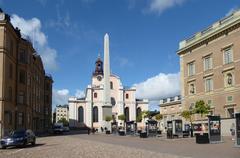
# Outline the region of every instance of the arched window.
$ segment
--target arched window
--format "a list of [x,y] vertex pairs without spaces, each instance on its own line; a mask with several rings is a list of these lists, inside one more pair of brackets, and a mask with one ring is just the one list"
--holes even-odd
[[136,111],[136,118],[137,122],[141,122],[142,118],[141,117],[141,108],[139,106]]
[[115,98],[111,97],[111,102],[112,106],[115,106],[116,104]]
[[93,109],[93,122],[98,122],[98,107],[95,106]]
[[110,89],[113,89],[113,82],[111,80],[110,85]]
[[97,98],[97,93],[94,93],[94,98]]
[[128,120],[129,122],[129,108],[127,106],[124,111],[125,117],[127,122]]
[[84,110],[82,106],[81,105],[78,109],[78,122],[83,123],[84,121]]

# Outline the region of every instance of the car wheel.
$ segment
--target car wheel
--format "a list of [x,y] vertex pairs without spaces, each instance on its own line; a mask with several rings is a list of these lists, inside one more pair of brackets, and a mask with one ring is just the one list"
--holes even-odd
[[34,138],[34,140],[31,144],[33,147],[36,143],[36,140]]

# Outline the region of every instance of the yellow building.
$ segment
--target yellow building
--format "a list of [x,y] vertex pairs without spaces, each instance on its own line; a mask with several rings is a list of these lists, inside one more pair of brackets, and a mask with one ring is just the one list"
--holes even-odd
[[52,85],[53,81],[50,75],[46,75],[42,62],[41,58],[36,52],[33,47],[31,42],[27,40],[22,38],[19,28],[14,28],[10,21],[10,16],[4,12],[0,12],[0,82],[0,135],[2,136],[8,133],[9,131],[17,129],[31,129],[37,132],[43,132],[47,130],[50,126],[51,122],[51,118],[52,90]]
[[[182,90],[181,88],[182,104],[183,108],[188,109],[194,106],[197,100],[204,100],[211,108],[210,114],[215,115],[219,115],[223,118],[233,118],[235,113],[240,111],[240,56],[239,49],[240,51],[240,11],[236,11],[231,15],[224,18],[216,22],[207,28],[197,33],[190,38],[180,42],[178,51],[177,52],[180,57],[181,80]],[[194,120],[201,120],[202,118],[196,115]]]

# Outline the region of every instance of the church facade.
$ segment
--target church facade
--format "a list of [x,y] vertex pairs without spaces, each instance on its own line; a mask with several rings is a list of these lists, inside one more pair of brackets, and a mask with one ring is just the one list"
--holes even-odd
[[[85,126],[98,129],[98,132],[101,128],[105,128],[111,129],[111,124],[119,126],[123,126],[123,121],[119,120],[117,116],[124,114],[126,118],[125,119],[126,122],[134,122],[138,128],[144,128],[145,125],[144,120],[137,122],[137,116],[143,111],[148,111],[148,99],[136,99],[136,87],[127,88],[123,86],[121,81],[119,77],[113,74],[106,75],[105,71],[108,71],[103,67],[109,65],[110,70],[110,65],[107,61],[107,64],[103,63],[100,57],[100,55],[95,63],[95,70],[92,76],[91,83],[86,89],[84,98],[79,98],[73,97],[69,98],[69,123],[70,127],[83,127]],[[109,60],[109,54],[106,55],[106,48],[104,48],[104,60]],[[111,122],[107,122],[106,119],[107,116],[113,117]],[[106,84],[106,79],[107,81],[108,84]],[[109,86],[108,88],[105,86]],[[108,104],[108,100],[110,101]],[[105,78],[108,77],[108,79]]]

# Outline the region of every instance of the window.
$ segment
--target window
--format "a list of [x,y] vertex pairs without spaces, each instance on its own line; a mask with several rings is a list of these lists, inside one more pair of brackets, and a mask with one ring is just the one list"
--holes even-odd
[[23,49],[20,53],[19,58],[20,63],[26,64],[27,62],[27,54]]
[[78,122],[83,123],[84,121],[84,110],[82,106],[81,105],[78,109]]
[[20,91],[18,97],[18,103],[20,104],[24,104],[24,98],[25,96],[23,91]]
[[192,62],[188,64],[188,76],[191,76],[195,74],[195,64],[196,63]]
[[10,41],[10,55],[14,55],[13,54],[14,49],[13,48],[14,46],[12,38]]
[[113,89],[113,82],[110,82],[110,89]]
[[227,48],[229,49],[225,49],[224,52],[224,64],[228,64],[233,62],[233,53],[231,48]]
[[209,92],[213,90],[213,82],[212,78],[209,78],[205,80],[205,92]]
[[9,64],[9,79],[12,79],[13,77],[13,65],[11,64]]
[[213,100],[208,100],[207,103],[208,106],[212,107],[213,106],[212,101]]
[[193,110],[195,107],[195,103],[191,103],[189,109],[189,110]]
[[12,123],[12,112],[10,111],[5,111],[5,123],[11,125]]
[[26,72],[24,70],[20,70],[19,78],[19,82],[23,84],[27,83],[26,82]]
[[130,98],[129,97],[129,94],[126,94],[126,99]]
[[94,98],[97,98],[97,93],[94,93]]
[[227,111],[227,117],[230,118],[234,118],[234,108],[228,108]]
[[125,117],[126,121],[129,121],[129,108],[127,106],[124,110]]
[[20,112],[18,114],[18,125],[21,125],[19,126],[23,125],[23,114],[24,113]]
[[141,116],[141,108],[139,106],[136,111],[136,117],[138,122],[141,122],[143,120],[138,118],[142,117]]
[[195,89],[195,84],[194,83],[190,83],[189,86],[189,94],[191,95],[195,94],[196,90]]
[[95,106],[93,109],[93,122],[98,122],[98,107]]
[[204,71],[211,69],[212,69],[212,57],[210,56],[208,56],[204,58]]
[[115,98],[111,97],[111,102],[112,106],[115,106],[116,104]]
[[227,96],[227,102],[233,102],[233,96]]
[[8,101],[12,101],[12,87],[8,87]]

